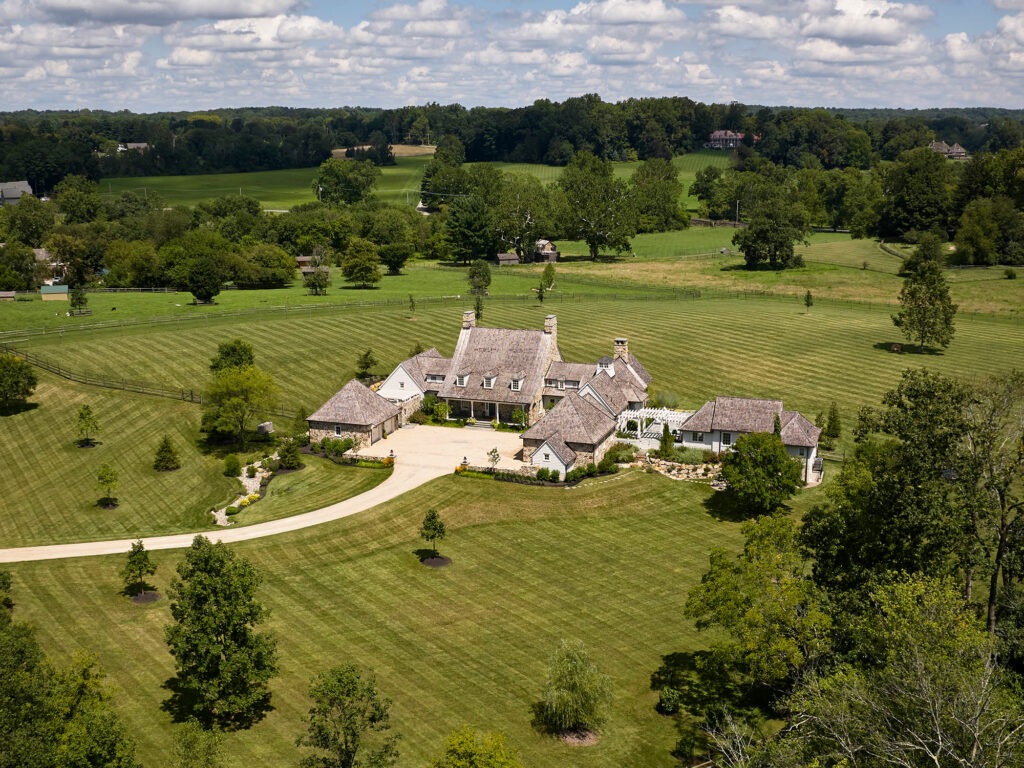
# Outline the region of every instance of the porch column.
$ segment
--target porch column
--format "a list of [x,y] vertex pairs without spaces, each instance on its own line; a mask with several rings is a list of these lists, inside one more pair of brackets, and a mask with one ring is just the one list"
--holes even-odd
[[470,404],[470,412],[471,410],[470,417],[471,419],[475,419],[474,403],[471,399]]

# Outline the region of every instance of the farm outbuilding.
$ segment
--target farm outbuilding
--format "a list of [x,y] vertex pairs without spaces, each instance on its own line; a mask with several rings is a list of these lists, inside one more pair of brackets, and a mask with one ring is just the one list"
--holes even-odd
[[310,440],[319,442],[326,438],[335,439],[353,438],[358,447],[372,444],[398,429],[400,409],[358,381],[353,379],[307,419]]
[[69,290],[67,285],[43,285],[41,288],[41,298],[45,301],[65,301],[69,300]]

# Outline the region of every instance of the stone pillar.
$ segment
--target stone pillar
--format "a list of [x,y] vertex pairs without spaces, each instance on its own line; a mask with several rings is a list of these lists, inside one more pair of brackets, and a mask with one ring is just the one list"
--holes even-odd
[[613,357],[625,361],[628,359],[629,350],[628,349],[628,338],[616,338],[614,341],[614,350]]
[[476,318],[474,310],[465,310],[462,315],[462,329],[468,329],[476,326]]

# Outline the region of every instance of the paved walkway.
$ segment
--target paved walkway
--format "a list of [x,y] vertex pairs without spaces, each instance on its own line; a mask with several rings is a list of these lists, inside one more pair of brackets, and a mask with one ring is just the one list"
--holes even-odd
[[[501,454],[500,467],[512,468],[521,464],[514,458],[522,445],[518,434],[482,429],[460,429],[411,425],[359,453],[364,456],[385,457],[393,450],[397,458],[395,468],[390,477],[375,487],[361,494],[314,511],[253,525],[172,535],[142,538],[147,550],[187,548],[198,532],[214,541],[230,543],[255,539],[303,529],[350,516],[391,500],[435,478],[451,473],[464,456],[471,464],[482,465],[487,463],[486,452],[496,446]],[[126,553],[137,538],[0,549],[0,563],[32,561]]]

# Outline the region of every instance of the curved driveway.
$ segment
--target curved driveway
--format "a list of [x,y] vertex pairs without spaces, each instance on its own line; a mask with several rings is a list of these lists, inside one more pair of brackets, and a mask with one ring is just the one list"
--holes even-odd
[[[501,454],[499,467],[511,468],[521,464],[514,458],[521,445],[518,434],[482,429],[461,429],[421,426],[409,426],[360,453],[366,456],[386,456],[392,449],[398,458],[391,476],[375,487],[361,494],[310,512],[252,525],[143,538],[147,550],[187,548],[198,533],[216,541],[230,543],[260,538],[303,529],[349,516],[391,500],[433,479],[451,473],[464,456],[471,464],[486,465],[486,452],[496,446]],[[136,538],[0,549],[0,563],[8,563],[127,553]]]

